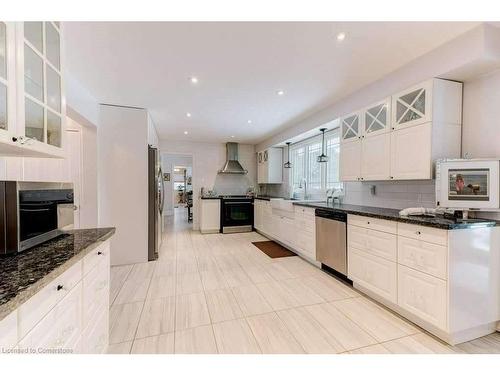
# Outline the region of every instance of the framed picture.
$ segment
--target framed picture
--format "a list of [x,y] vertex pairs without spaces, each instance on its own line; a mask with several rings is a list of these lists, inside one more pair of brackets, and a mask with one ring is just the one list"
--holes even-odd
[[171,178],[170,175],[170,173],[164,173],[164,181],[168,181],[169,182]]

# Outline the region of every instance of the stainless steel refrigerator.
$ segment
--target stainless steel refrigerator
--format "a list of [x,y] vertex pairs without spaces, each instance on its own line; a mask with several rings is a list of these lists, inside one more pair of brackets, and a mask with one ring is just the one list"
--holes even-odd
[[156,260],[158,257],[158,252],[161,245],[163,225],[164,187],[163,176],[160,157],[158,149],[148,146],[148,261]]

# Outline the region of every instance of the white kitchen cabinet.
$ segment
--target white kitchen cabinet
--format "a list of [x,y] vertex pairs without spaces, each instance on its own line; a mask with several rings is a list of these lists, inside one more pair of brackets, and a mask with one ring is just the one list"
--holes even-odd
[[353,113],[352,113],[345,116],[341,117],[340,121],[341,131],[341,143],[352,142],[357,140],[361,138],[362,133],[362,129],[363,111],[358,111]]
[[500,307],[498,303],[500,268],[498,261],[500,254],[500,227],[456,229],[449,230],[348,214],[348,276],[354,282],[354,286],[450,344],[455,344],[481,337],[494,331],[500,318]]
[[[431,79],[369,106],[360,112],[360,116],[351,115],[341,118],[342,142],[340,149],[340,180],[347,181],[394,180],[433,179],[433,163],[436,159],[460,157],[461,145],[462,83],[438,79]],[[352,147],[344,146],[349,143],[353,143]]]
[[259,184],[279,184],[283,182],[283,152],[282,148],[276,147],[257,152],[257,179]]
[[105,352],[109,339],[109,299],[110,241],[108,240],[89,252],[84,258],[73,265],[21,305],[18,309],[0,320],[0,348],[10,349],[14,347],[33,350],[37,353],[42,353],[46,350],[68,350],[73,353],[83,353],[96,354]]
[[264,230],[263,229],[263,214],[264,204],[262,200],[256,199],[254,201],[254,228],[260,231]]
[[61,25],[54,22],[0,22],[0,43],[6,52],[0,63],[0,154],[11,156],[46,157],[64,158],[63,148],[66,110],[62,70]]
[[391,179],[398,180],[421,179],[432,179],[432,173],[431,139],[432,133],[432,123],[427,123],[420,125],[391,132],[390,149],[390,171]]
[[381,101],[373,104],[369,106],[363,110],[363,132],[361,135],[366,138],[389,132],[391,129],[391,96]]
[[200,208],[200,231],[203,233],[219,233],[220,229],[220,218],[221,204],[220,199],[201,199]]
[[436,278],[402,265],[398,265],[398,302],[399,306],[441,329],[447,330],[447,288],[446,281]]
[[360,181],[361,177],[361,155],[362,143],[360,139],[353,140],[355,141],[340,144],[339,176],[341,181]]
[[389,180],[391,176],[391,160],[390,156],[391,150],[390,144],[391,140],[391,135],[388,133],[383,133],[373,136],[363,138],[361,142],[361,180]]
[[361,250],[359,250],[354,247],[348,247],[348,277],[354,282],[360,285],[382,297],[386,300],[393,303],[397,303],[397,265],[396,263]]

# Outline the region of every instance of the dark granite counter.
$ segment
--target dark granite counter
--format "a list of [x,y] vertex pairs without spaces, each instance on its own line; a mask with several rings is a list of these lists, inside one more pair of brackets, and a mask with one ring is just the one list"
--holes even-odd
[[293,205],[310,207],[323,209],[357,215],[396,221],[405,223],[425,226],[448,230],[457,229],[461,229],[479,227],[487,227],[500,225],[500,222],[484,219],[454,220],[446,219],[440,216],[432,217],[404,216],[399,215],[400,210],[384,208],[343,204],[326,204],[326,202],[298,202]]
[[16,309],[45,286],[114,234],[116,228],[100,228],[98,229],[84,229],[67,231],[61,236],[18,254],[0,259],[0,320]]
[[205,199],[203,200],[208,199],[206,200],[213,199],[221,199],[221,196],[201,196],[201,199]]

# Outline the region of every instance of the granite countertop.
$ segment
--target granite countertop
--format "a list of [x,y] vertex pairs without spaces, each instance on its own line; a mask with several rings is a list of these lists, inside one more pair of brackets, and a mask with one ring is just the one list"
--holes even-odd
[[255,196],[254,199],[265,200],[270,201],[272,199],[284,199],[283,197],[273,196],[263,195],[259,195],[261,196]]
[[201,196],[201,199],[221,199],[221,196]]
[[317,208],[346,213],[401,222],[431,227],[448,230],[481,227],[487,227],[500,225],[500,222],[492,220],[482,219],[456,220],[446,219],[440,216],[430,217],[400,216],[399,213],[400,210],[394,209],[355,205],[343,204],[338,204],[332,205],[325,202],[298,202],[293,205]]
[[0,320],[16,309],[45,286],[114,234],[116,228],[97,228],[95,229],[84,229],[65,231],[63,235],[15,255],[0,259]]

